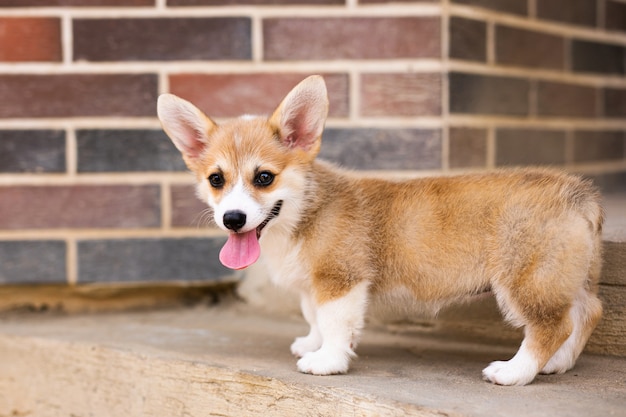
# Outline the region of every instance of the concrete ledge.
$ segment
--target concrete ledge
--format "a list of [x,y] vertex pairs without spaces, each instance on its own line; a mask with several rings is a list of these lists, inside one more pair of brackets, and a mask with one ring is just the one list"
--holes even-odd
[[539,376],[532,385],[524,387],[498,387],[481,381],[481,370],[491,360],[508,359],[515,349],[405,334],[396,334],[376,329],[367,330],[350,373],[342,376],[318,377],[298,373],[288,348],[293,338],[307,330],[301,319],[267,317],[236,302],[215,307],[146,312],[67,316],[47,314],[12,315],[0,318],[0,416],[198,416],[217,415],[240,416],[341,416],[556,416],[624,415],[626,408],[626,359],[584,355],[574,370],[559,376]]

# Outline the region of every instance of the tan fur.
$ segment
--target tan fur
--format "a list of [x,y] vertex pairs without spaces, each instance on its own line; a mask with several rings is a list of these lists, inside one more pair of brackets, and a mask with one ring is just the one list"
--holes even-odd
[[[251,196],[266,208],[275,203],[265,199],[278,189],[291,189],[297,201],[285,203],[295,217],[290,222],[281,223],[282,214],[270,222],[260,242],[278,282],[303,294],[303,310],[314,332],[318,324],[325,344],[327,336],[322,327],[324,306],[333,307],[336,315],[349,310],[350,348],[328,347],[351,355],[358,338],[366,301],[357,296],[364,287],[372,298],[395,293],[408,293],[417,301],[439,306],[492,290],[506,319],[514,325],[524,326],[526,339],[513,361],[495,363],[484,371],[487,380],[504,385],[529,383],[538,371],[563,372],[572,366],[602,314],[596,294],[601,262],[601,231],[603,218],[599,194],[589,182],[565,173],[544,169],[518,169],[450,177],[390,181],[359,176],[314,159],[321,145],[321,129],[297,124],[326,117],[327,103],[319,79],[309,78],[295,88],[270,118],[240,119],[218,126],[208,118],[194,124],[210,126],[203,138],[202,152],[190,156],[165,121],[163,126],[181,150],[190,169],[195,172],[199,182],[199,195],[217,203],[237,178],[242,178]],[[320,367],[321,354],[305,353],[310,361],[298,366],[303,372],[322,373],[346,372],[347,368]],[[270,188],[262,189],[250,185],[256,169],[271,170],[277,176]],[[222,189],[211,189],[204,179],[217,169],[224,172],[227,185]],[[303,132],[313,132],[303,144],[291,134],[300,127]],[[309,106],[315,110],[308,113],[297,106]],[[328,338],[342,339],[328,330]],[[554,356],[558,350],[564,359]],[[315,344],[312,334],[308,343]],[[572,334],[571,344],[565,343]]]

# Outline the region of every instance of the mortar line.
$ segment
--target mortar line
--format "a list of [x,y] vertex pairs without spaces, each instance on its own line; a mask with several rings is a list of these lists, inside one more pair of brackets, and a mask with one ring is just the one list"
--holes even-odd
[[565,167],[571,167],[575,165],[575,151],[574,132],[571,128],[565,131]]
[[496,50],[495,29],[496,23],[492,20],[486,21],[487,32],[486,37],[487,37],[486,41],[487,53],[487,65],[493,68],[496,64]]
[[169,78],[169,74],[167,71],[163,70],[158,72],[158,94],[160,95],[166,93],[168,93],[170,88]]
[[488,126],[487,129],[487,144],[486,142],[487,147],[486,152],[487,152],[486,159],[487,157],[486,164],[487,169],[494,169],[496,166],[496,130],[494,126]]
[[441,56],[442,61],[440,102],[442,119],[441,138],[441,168],[444,173],[450,170],[450,112],[449,108],[450,92],[450,85],[449,81],[450,65],[449,51],[450,45],[450,7],[449,0],[442,0],[441,33],[440,32],[441,42]]
[[349,80],[349,120],[352,122],[358,121],[360,119],[361,107],[361,92],[360,90],[362,82],[361,75],[356,69],[348,74]]
[[76,131],[73,127],[69,126],[65,129],[66,139],[66,145],[65,149],[66,161],[66,174],[72,178],[76,177],[78,169],[78,155],[77,142]]
[[71,66],[73,59],[73,22],[72,17],[67,13],[61,14],[61,37],[62,57],[62,61],[63,65]]
[[78,255],[77,240],[74,238],[68,238],[65,240],[66,246],[66,276],[68,285],[73,286],[78,284],[79,271],[78,260]]
[[440,8],[438,4],[417,3],[405,3],[401,4],[390,4],[359,6],[352,8],[344,6],[326,5],[268,5],[261,7],[256,7],[251,5],[210,7],[211,6],[171,6],[159,7],[158,3],[155,7],[91,7],[87,8],[75,7],[66,7],[62,9],[51,7],[19,7],[1,10],[0,16],[58,16],[66,12],[76,18],[86,19],[109,18],[160,18],[203,17],[246,17],[255,14],[262,17],[291,17],[296,16],[319,17],[379,17],[432,16],[439,14]]
[[161,228],[165,230],[170,230],[171,228],[172,207],[171,190],[171,185],[169,181],[163,180],[160,185],[160,190],[161,194],[160,198],[161,210]]
[[257,15],[251,17],[251,44],[252,62],[256,64],[262,63],[264,58],[263,55],[263,45],[264,41],[263,36],[263,18]]
[[[176,239],[188,237],[193,238],[206,238],[221,237],[227,234],[216,228],[202,227],[182,227],[180,228],[172,228],[168,230],[158,229],[142,229],[138,230],[132,229],[73,229],[64,228],[60,229],[21,229],[8,232],[4,231],[0,232],[0,240],[5,241],[29,241],[52,240],[62,240],[73,243],[67,246],[66,260],[76,260],[76,248],[70,247],[76,244],[80,240],[111,240],[134,239]],[[72,267],[70,272],[70,267],[68,263],[68,282],[74,280],[77,275],[77,268]]]
[[[440,127],[445,123],[470,126],[483,126],[489,124],[495,124],[501,126],[522,126],[551,128],[555,129],[572,127],[585,129],[600,130],[626,129],[626,120],[605,118],[600,119],[578,118],[558,118],[546,117],[529,119],[524,117],[482,115],[478,116],[471,115],[452,114],[447,121],[440,117],[374,117],[351,119],[330,117],[327,121],[327,126],[341,128],[360,127],[391,128],[412,127],[435,128]],[[105,119],[83,120],[78,123],[75,119],[69,123],[65,120],[54,120],[48,121],[36,119],[0,120],[0,129],[22,129],[26,130],[49,129],[64,130],[70,128],[77,130],[82,129],[153,129],[157,130],[161,128],[159,120],[155,117],[147,121],[142,119],[136,120]],[[172,173],[143,174],[139,173],[127,173],[126,176],[141,178],[146,175],[153,179],[165,174],[172,175]],[[94,178],[105,177],[106,173],[98,174],[82,174],[77,177]],[[38,176],[47,175],[56,178],[60,174],[38,174]],[[20,174],[19,178],[26,178],[29,174]],[[123,175],[111,173],[112,178]],[[220,122],[228,118],[217,118],[216,121]],[[0,174],[1,178],[7,174]]]

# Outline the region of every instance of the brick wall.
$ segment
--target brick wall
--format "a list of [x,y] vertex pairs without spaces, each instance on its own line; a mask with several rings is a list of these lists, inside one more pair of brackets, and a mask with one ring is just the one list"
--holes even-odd
[[321,155],[355,169],[432,173],[531,164],[556,165],[594,177],[607,190],[626,187],[626,3],[622,0],[437,0],[387,2],[379,0],[0,0],[0,284],[53,283],[203,282],[223,279],[230,274],[217,263],[217,249],[224,239],[220,232],[207,226],[207,214],[192,193],[191,180],[177,152],[161,131],[154,112],[157,95],[169,91],[189,99],[217,119],[245,113],[269,113],[296,82],[313,72],[325,75],[332,105]]

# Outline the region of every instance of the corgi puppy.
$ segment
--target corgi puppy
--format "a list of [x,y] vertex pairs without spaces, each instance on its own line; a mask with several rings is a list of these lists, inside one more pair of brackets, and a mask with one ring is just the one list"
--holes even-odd
[[224,265],[235,270],[248,267],[262,254],[274,282],[300,293],[303,316],[310,325],[310,332],[290,345],[300,372],[321,375],[347,373],[362,330],[368,301],[374,297],[392,302],[409,299],[439,307],[491,290],[506,320],[516,326],[523,326],[525,336],[517,353],[510,360],[493,362],[483,370],[483,379],[499,385],[522,385],[530,383],[538,373],[562,373],[572,368],[602,314],[602,306],[596,294],[601,266],[601,233],[603,217],[599,193],[588,182],[574,176],[547,170],[525,169],[447,177],[404,180],[383,180],[345,171],[316,159],[329,106],[325,84],[321,76],[310,76],[295,87],[268,118],[247,116],[217,124],[189,102],[167,93],[158,98],[158,115],[163,127],[197,179],[197,195],[213,209],[215,223],[229,234],[219,257]]

